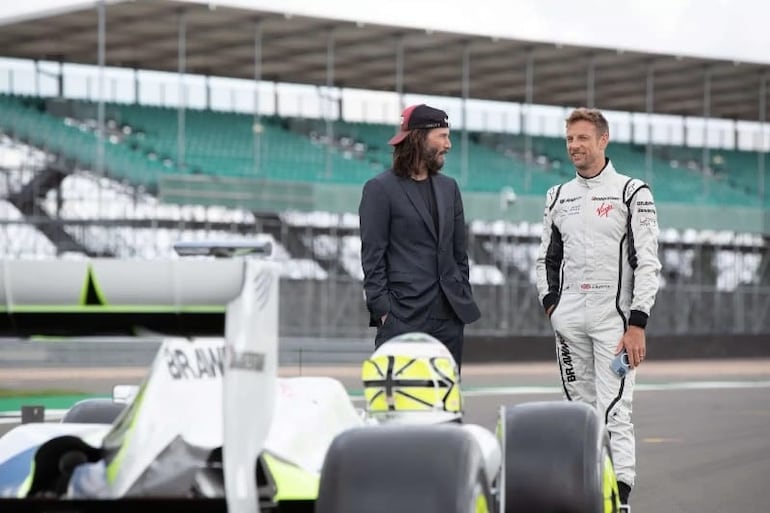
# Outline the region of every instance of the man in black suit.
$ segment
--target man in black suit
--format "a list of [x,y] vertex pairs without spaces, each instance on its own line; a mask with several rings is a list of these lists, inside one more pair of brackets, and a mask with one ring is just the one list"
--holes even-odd
[[459,367],[462,361],[464,326],[480,318],[480,312],[473,298],[470,282],[463,205],[459,188],[455,180],[439,173],[445,162],[445,155],[451,148],[448,118],[444,111],[422,104],[409,107],[402,114],[400,130],[388,143],[394,146],[392,167],[369,180],[364,186],[359,210],[362,262],[366,302],[370,315],[370,326],[376,327],[375,348],[398,334],[415,331],[428,333],[443,342],[452,353]]

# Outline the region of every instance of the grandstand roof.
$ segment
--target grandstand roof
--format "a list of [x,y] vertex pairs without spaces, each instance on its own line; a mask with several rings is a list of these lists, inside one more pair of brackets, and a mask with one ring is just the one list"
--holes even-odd
[[[759,121],[759,90],[762,76],[770,78],[770,65],[524,41],[351,22],[218,6],[213,10],[205,5],[163,0],[108,3],[106,65],[175,72],[178,68],[178,22],[180,9],[186,9],[186,69],[187,73],[244,78],[253,78],[255,20],[262,20],[262,74],[263,80],[322,85],[326,83],[327,39],[330,30],[334,31],[335,49],[334,85],[342,87],[395,91],[396,45],[400,38],[405,46],[404,71],[404,93],[462,97],[462,59],[466,47],[471,54],[469,94],[472,98],[518,102],[525,102],[527,57],[530,51],[534,62],[533,103],[564,106],[588,104],[588,63],[594,62],[595,80],[594,105],[601,109],[646,112],[646,81],[648,65],[654,66],[654,112],[698,116],[704,115],[704,75],[710,73],[711,117]],[[4,57],[96,64],[98,12],[92,5],[2,22],[0,33],[0,52]],[[765,119],[770,119],[770,102],[765,102]]]

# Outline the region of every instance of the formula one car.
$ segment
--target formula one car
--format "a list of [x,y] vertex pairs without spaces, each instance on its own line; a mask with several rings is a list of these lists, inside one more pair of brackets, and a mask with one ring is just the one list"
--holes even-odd
[[[272,262],[248,258],[145,261],[92,260],[83,262],[5,262],[0,276],[0,302],[7,305],[15,327],[26,325],[15,314],[31,312],[39,304],[56,311],[61,325],[66,315],[99,315],[106,310],[131,314],[130,323],[144,322],[139,313],[164,312],[179,320],[182,314],[220,307],[224,316],[224,337],[165,337],[145,380],[126,407],[99,400],[78,404],[64,417],[65,423],[23,424],[0,438],[0,507],[4,511],[135,511],[138,507],[185,507],[188,511],[315,511],[319,513],[443,512],[443,513],[569,511],[591,513],[619,511],[618,494],[609,445],[602,421],[592,408],[571,402],[529,403],[501,408],[496,433],[463,422],[460,384],[454,361],[441,343],[424,334],[408,334],[383,344],[362,366],[366,408],[358,411],[340,382],[324,377],[277,378],[278,275]],[[83,299],[83,282],[98,292],[101,304],[72,306]],[[49,286],[44,293],[33,284],[49,275],[68,276],[63,282],[44,281]],[[78,284],[78,288],[50,290],[50,283]],[[29,281],[19,280],[24,265]],[[106,326],[124,321],[114,316]]]

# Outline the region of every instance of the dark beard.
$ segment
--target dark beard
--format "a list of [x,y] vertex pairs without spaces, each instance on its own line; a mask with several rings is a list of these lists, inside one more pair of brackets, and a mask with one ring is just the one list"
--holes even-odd
[[424,148],[421,156],[429,175],[431,176],[436,175],[440,171],[443,166],[443,164],[439,159],[440,150],[434,149]]

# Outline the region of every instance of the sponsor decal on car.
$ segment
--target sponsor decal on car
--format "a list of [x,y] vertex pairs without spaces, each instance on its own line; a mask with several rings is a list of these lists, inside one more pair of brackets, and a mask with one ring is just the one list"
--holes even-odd
[[249,352],[233,352],[230,359],[229,368],[234,369],[249,370],[258,372],[262,372],[264,368],[265,356],[263,353]]
[[173,379],[178,380],[182,379],[193,380],[205,379],[221,377],[224,375],[224,347],[212,348],[214,347],[199,347],[187,349],[177,348],[172,350],[168,349],[165,351],[164,355],[169,374]]

